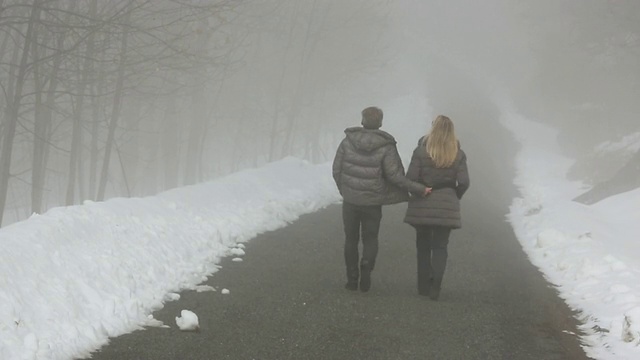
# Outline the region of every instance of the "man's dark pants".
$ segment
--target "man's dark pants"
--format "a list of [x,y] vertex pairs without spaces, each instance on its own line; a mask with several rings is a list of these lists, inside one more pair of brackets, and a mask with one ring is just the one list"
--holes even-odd
[[[345,235],[345,241],[344,252],[347,274],[348,284],[357,286],[360,273],[359,265],[363,272],[369,273],[373,270],[378,250],[378,236],[382,214],[382,205],[364,206],[355,205],[347,202],[343,202],[343,219]],[[362,235],[363,250],[361,259],[359,259],[359,254],[358,247],[360,239],[360,235]],[[366,291],[369,288],[360,290]]]

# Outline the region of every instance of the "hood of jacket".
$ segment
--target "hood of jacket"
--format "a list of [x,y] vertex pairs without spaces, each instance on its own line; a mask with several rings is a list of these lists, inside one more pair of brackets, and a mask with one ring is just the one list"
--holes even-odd
[[396,142],[393,136],[386,132],[378,129],[366,129],[362,127],[353,127],[345,129],[344,131],[349,142],[357,149],[363,151],[370,152],[387,145],[395,145]]

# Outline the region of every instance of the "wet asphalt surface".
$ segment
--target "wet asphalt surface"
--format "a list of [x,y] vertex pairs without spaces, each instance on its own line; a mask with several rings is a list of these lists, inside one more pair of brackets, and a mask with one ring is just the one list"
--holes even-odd
[[[496,112],[482,98],[466,107],[459,117],[474,119],[474,123],[461,126],[461,140],[469,160],[471,187],[462,204],[463,228],[452,232],[449,248],[449,259],[439,302],[417,295],[416,282],[415,235],[413,229],[402,222],[406,204],[384,207],[380,236],[380,249],[369,293],[344,290],[343,234],[340,205],[334,205],[312,214],[305,215],[285,228],[260,235],[246,244],[244,262],[232,262],[229,257],[221,262],[222,269],[211,276],[206,283],[216,288],[217,292],[183,292],[179,301],[171,302],[153,315],[171,328],[149,328],[116,338],[93,355],[96,360],[187,360],[232,359],[244,360],[309,359],[364,359],[371,360],[454,359],[575,360],[586,359],[580,344],[573,315],[539,271],[529,262],[505,217],[516,191],[511,182],[514,173],[513,158],[517,148],[510,136],[495,120]],[[174,323],[182,308],[194,311],[199,317],[201,332],[181,332]],[[479,136],[475,130],[480,126],[492,139]],[[229,295],[220,294],[222,287],[231,290]]]
[[[221,270],[209,278],[207,284],[219,289],[228,288],[231,293],[185,291],[179,301],[169,303],[154,316],[172,328],[149,328],[119,337],[93,355],[93,359],[153,359],[157,360],[196,359],[560,359],[586,359],[580,347],[571,313],[538,271],[530,264],[500,211],[468,201],[464,208],[465,218],[464,229],[453,231],[449,248],[450,256],[440,301],[435,302],[418,295],[416,290],[414,233],[411,227],[402,223],[405,205],[385,207],[380,239],[380,250],[377,264],[372,276],[372,289],[367,293],[345,291],[342,249],[341,205],[333,205],[316,213],[303,216],[288,227],[261,235],[248,243],[243,263],[223,259]],[[198,314],[201,332],[181,332],[173,320],[183,308]]]

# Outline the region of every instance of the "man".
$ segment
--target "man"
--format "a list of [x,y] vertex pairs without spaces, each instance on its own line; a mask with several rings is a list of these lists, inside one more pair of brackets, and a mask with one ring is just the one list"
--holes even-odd
[[[423,185],[409,180],[404,176],[404,168],[396,147],[396,141],[392,135],[379,129],[382,125],[383,111],[376,107],[367,107],[362,112],[362,127],[350,127],[345,130],[346,136],[339,145],[333,164],[333,176],[339,191],[343,198],[343,219],[345,235],[344,255],[346,264],[347,280],[346,289],[368,291],[371,285],[371,273],[374,267],[378,249],[378,235],[382,212],[382,205],[404,202],[408,200],[408,191],[425,194],[430,190]],[[362,233],[363,252],[358,268],[359,253],[358,249],[360,233]]]

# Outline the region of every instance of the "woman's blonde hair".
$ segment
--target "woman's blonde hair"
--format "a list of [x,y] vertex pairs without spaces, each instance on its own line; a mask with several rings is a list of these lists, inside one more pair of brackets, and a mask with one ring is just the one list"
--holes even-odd
[[453,123],[449,117],[442,115],[438,115],[432,123],[432,127],[430,132],[427,136],[426,147],[427,154],[433,159],[437,168],[443,168],[450,167],[455,161],[457,157],[459,145],[455,133]]

